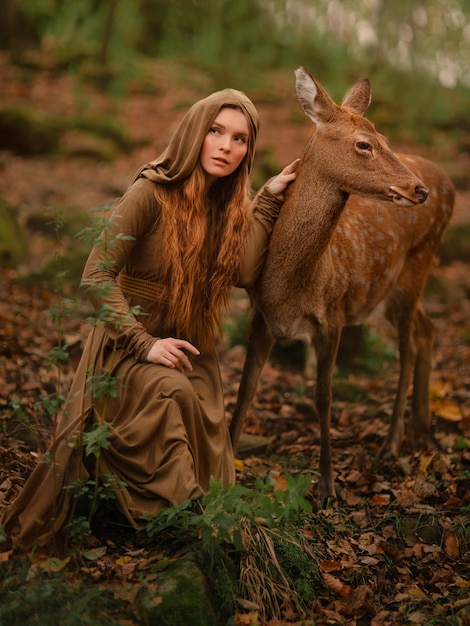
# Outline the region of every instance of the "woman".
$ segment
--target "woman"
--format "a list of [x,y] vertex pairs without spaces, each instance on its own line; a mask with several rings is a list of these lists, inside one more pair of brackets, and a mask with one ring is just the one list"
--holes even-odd
[[88,338],[63,414],[59,420],[52,446],[27,481],[20,495],[7,507],[0,509],[0,521],[14,546],[27,549],[34,544],[45,545],[72,514],[74,493],[86,491],[93,483],[107,482],[116,488],[116,505],[136,529],[143,515],[152,515],[169,504],[200,496],[207,491],[211,476],[226,485],[235,481],[234,459],[225,419],[221,377],[214,349],[222,308],[228,301],[232,285],[248,286],[256,280],[272,228],[288,185],[295,177],[296,161],[288,166],[260,191],[251,209],[249,175],[253,161],[259,115],[251,101],[240,91],[225,89],[197,102],[187,113],[162,155],[139,170],[134,181],[115,207],[110,226],[102,233],[85,266],[83,281],[100,320]]

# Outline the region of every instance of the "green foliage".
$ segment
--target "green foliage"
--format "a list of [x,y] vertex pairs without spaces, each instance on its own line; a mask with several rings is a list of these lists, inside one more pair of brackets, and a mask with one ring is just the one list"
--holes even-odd
[[28,259],[29,254],[27,241],[23,231],[18,224],[17,217],[9,205],[0,197],[0,265],[4,267],[14,267]]
[[22,441],[34,447],[38,446],[39,440],[37,434],[32,424],[29,416],[24,410],[20,398],[14,396],[9,402],[10,413],[7,420],[2,420],[2,427],[3,431],[2,435]]
[[[256,102],[274,102],[286,87],[279,84],[280,72],[290,72],[300,64],[309,68],[335,98],[340,98],[358,76],[370,77],[373,87],[371,118],[393,141],[412,141],[427,145],[438,143],[441,156],[449,142],[461,142],[461,151],[468,151],[468,109],[470,102],[468,67],[468,45],[464,33],[469,17],[468,7],[463,0],[455,2],[455,11],[450,12],[447,0],[439,0],[419,8],[419,19],[407,3],[380,3],[376,6],[361,0],[337,2],[333,10],[326,1],[313,3],[303,0],[293,3],[286,0],[177,0],[171,3],[160,0],[102,0],[84,0],[68,3],[57,0],[23,0],[18,6],[17,42],[16,57],[24,63],[32,56],[20,51],[31,46],[39,50],[43,63],[78,73],[86,81],[93,80],[101,89],[120,95],[140,84],[160,93],[166,88],[155,75],[154,59],[162,60],[171,70],[172,80],[189,85],[203,93],[230,85],[256,93]],[[93,154],[112,159],[112,150],[86,143]],[[108,138],[123,148],[127,140],[112,132]],[[76,128],[90,129],[87,120],[76,120]]]
[[[0,592],[0,624],[11,626],[29,625],[46,626],[56,626],[60,625],[75,626],[111,626],[119,624],[125,619],[130,620],[134,617],[132,607],[125,607],[122,602],[117,601],[111,592],[103,590],[99,586],[87,587],[75,584],[59,576],[38,576],[34,581],[27,584],[20,577],[20,571],[18,575],[3,581],[3,588]],[[20,587],[21,593],[17,592]]]
[[261,525],[272,528],[297,520],[305,513],[311,511],[311,506],[304,496],[310,485],[311,477],[307,474],[296,477],[286,474],[286,490],[276,489],[274,481],[258,479],[255,484],[256,489],[250,489],[238,484],[223,487],[218,481],[212,480],[207,494],[200,499],[199,504],[189,501],[166,508],[154,517],[147,519],[146,533],[152,538],[170,529],[174,532],[198,531],[204,545],[209,546],[213,543],[230,543],[238,551],[242,550],[240,524],[243,519],[255,526]]
[[93,455],[99,458],[101,450],[109,447],[109,425],[103,422],[99,422],[94,424],[88,431],[83,434],[82,442],[85,447],[85,455]]

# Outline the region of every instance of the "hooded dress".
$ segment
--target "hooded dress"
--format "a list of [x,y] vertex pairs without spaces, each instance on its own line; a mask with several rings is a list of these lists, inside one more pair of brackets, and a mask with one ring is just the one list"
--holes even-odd
[[[113,312],[109,322],[103,313],[88,337],[65,404],[57,423],[52,444],[27,480],[21,492],[8,506],[0,507],[0,522],[15,548],[29,549],[34,544],[45,545],[70,517],[74,486],[96,478],[114,484],[116,506],[134,528],[141,528],[143,516],[153,516],[164,507],[198,497],[207,492],[211,477],[225,485],[235,482],[235,463],[225,415],[222,381],[215,349],[190,357],[194,370],[183,372],[146,361],[146,357],[156,338],[175,336],[175,329],[161,323],[160,307],[164,307],[166,285],[162,284],[163,266],[158,252],[162,250],[165,236],[161,218],[161,209],[154,193],[154,186],[182,180],[190,175],[198,160],[202,143],[221,107],[228,104],[241,107],[249,124],[248,164],[251,169],[258,124],[256,108],[242,92],[226,88],[198,102],[187,113],[162,155],[139,170],[130,186],[115,206],[109,232],[91,252],[82,277],[86,283],[103,284],[103,290],[89,293],[96,310]],[[253,202],[253,217],[243,248],[236,286],[251,287],[258,276],[281,201],[263,187]],[[90,433],[103,434],[98,453],[88,455],[84,441],[93,449],[93,438],[85,438]],[[103,383],[112,385],[111,392],[103,393]]]

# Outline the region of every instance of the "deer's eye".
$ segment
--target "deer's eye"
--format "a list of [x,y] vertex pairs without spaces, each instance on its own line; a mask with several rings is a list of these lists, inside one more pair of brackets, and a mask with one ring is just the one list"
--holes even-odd
[[365,151],[367,151],[371,150],[371,144],[370,144],[367,142],[363,141],[359,141],[356,145],[358,149]]

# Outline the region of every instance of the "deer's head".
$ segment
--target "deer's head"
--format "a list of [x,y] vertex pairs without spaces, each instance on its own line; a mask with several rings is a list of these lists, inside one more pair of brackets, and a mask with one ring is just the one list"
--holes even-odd
[[304,68],[300,67],[295,71],[297,95],[305,113],[316,126],[316,130],[303,155],[304,165],[321,172],[322,181],[329,180],[344,193],[370,196],[384,200],[389,200],[400,206],[410,206],[427,201],[428,189],[409,169],[404,166],[390,148],[387,139],[377,132],[373,124],[363,116],[371,101],[371,90],[369,80],[364,78],[358,80],[346,94],[340,107],[333,101],[321,86]]

